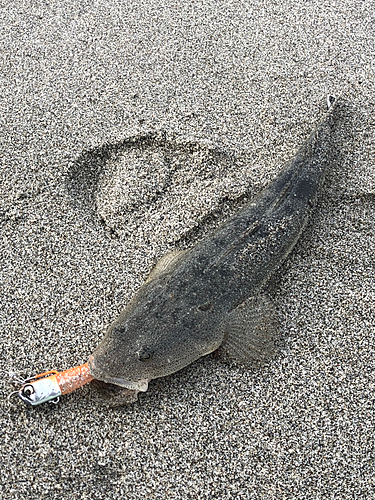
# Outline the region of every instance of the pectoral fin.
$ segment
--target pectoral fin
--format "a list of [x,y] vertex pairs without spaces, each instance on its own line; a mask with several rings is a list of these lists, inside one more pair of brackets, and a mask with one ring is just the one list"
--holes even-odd
[[278,335],[278,323],[275,310],[272,301],[264,294],[248,299],[228,314],[226,328],[226,336],[220,350],[225,356],[232,360],[241,364],[250,365],[258,365],[272,358],[276,353],[275,341]]

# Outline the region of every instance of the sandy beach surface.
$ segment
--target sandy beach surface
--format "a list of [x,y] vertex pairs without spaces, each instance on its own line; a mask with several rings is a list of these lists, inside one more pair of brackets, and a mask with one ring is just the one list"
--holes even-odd
[[[318,1],[179,1],[175,0],[123,1],[4,1],[0,5],[0,120],[1,124],[0,187],[0,358],[1,378],[0,499],[7,499],[334,499],[375,499],[374,403],[375,335],[375,148],[374,128],[375,82],[374,3],[366,0]],[[54,368],[60,370],[85,362],[108,327],[146,278],[157,259],[174,248],[188,248],[211,231],[248,198],[272,181],[324,116],[326,94],[341,95],[347,103],[346,117],[336,132],[337,161],[329,174],[313,221],[273,281],[271,295],[277,307],[281,330],[280,351],[274,360],[258,370],[229,365],[211,355],[166,378],[153,381],[137,403],[119,409],[100,405],[89,385],[62,399],[58,405],[47,404],[31,409],[15,398],[8,399],[10,371],[25,377]]]

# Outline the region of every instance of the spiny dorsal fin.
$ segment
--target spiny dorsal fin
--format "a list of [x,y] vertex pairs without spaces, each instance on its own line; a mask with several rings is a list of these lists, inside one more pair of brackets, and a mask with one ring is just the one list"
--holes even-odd
[[159,277],[164,274],[173,272],[175,268],[176,268],[182,257],[186,252],[181,250],[174,250],[169,253],[163,256],[155,265],[148,276],[145,284]]

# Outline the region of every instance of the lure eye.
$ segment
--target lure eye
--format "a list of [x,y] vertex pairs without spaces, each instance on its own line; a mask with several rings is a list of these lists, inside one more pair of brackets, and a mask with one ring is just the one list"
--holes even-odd
[[140,361],[146,361],[152,358],[153,354],[153,350],[151,348],[147,347],[146,346],[138,355],[138,357]]
[[34,394],[35,390],[33,386],[30,384],[24,387],[23,391],[22,391],[24,396],[28,398],[33,394]]

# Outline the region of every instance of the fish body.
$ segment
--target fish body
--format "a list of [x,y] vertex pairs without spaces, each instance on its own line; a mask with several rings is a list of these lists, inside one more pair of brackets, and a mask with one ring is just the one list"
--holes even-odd
[[147,280],[120,315],[109,328],[105,337],[89,359],[90,371],[93,377],[104,382],[118,385],[136,393],[147,389],[150,380],[173,373],[219,348],[229,357],[241,363],[261,362],[273,356],[275,349],[274,342],[277,330],[277,323],[272,303],[263,291],[269,280],[293,248],[305,227],[314,208],[331,158],[331,135],[338,115],[334,104],[323,122],[315,130],[293,160],[289,162],[277,178],[253,200],[228,220],[213,234],[186,251],[174,252],[162,258],[150,274]]

